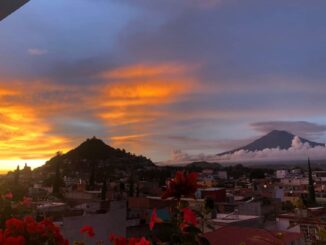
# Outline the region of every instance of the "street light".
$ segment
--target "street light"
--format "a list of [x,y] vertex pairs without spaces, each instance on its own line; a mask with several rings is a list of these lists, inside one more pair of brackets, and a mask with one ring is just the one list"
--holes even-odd
[[0,0],[0,21],[2,20],[12,13],[18,9],[30,0]]

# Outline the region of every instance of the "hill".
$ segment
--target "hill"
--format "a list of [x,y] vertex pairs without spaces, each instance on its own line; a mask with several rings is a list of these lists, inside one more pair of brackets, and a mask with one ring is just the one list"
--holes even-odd
[[202,161],[204,162],[195,162],[188,164],[187,164],[185,168],[191,170],[195,170],[212,169],[220,169],[221,167],[222,166],[218,163],[214,163],[208,162]]
[[106,173],[115,170],[131,170],[148,167],[155,166],[150,159],[143,156],[137,156],[124,150],[114,148],[106,144],[101,140],[94,137],[90,139],[88,139],[77,147],[64,154],[58,154],[45,163],[46,164],[39,168],[35,171],[54,171],[56,163],[60,163],[60,167],[64,173],[70,174],[75,172],[82,173],[89,173],[94,167],[99,172]]
[[[277,130],[273,130],[273,131],[249,144],[245,146],[229,151],[218,154],[218,156],[222,156],[227,154],[231,154],[235,152],[240,150],[253,151],[260,151],[265,149],[270,148],[270,149],[279,147],[281,149],[289,149],[292,145],[292,140],[296,136],[286,131]],[[320,146],[325,146],[325,144],[318,143],[310,141],[306,139],[299,137],[302,143],[308,143],[311,147]]]

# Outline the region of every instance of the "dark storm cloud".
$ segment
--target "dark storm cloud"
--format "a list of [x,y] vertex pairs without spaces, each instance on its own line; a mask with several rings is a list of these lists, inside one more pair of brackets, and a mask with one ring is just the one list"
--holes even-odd
[[112,69],[117,66],[110,64],[110,60],[106,60],[104,57],[94,57],[90,58],[81,59],[76,61],[67,61],[63,60],[55,62],[48,70],[44,72],[43,76],[50,78],[61,83],[81,83],[85,84],[90,83],[101,82],[96,76],[102,71],[111,67]]
[[139,59],[186,60],[205,64],[202,71],[203,80],[213,81],[218,84],[227,81],[236,86],[242,83],[258,86],[264,84],[264,80],[276,77],[309,78],[313,77],[317,79],[323,78],[325,74],[324,67],[326,59],[325,42],[326,34],[323,24],[325,20],[324,11],[326,7],[325,2],[319,1],[313,3],[305,1],[264,1],[251,0],[247,1],[224,1],[216,7],[208,8],[188,8],[186,12],[177,8],[171,14],[167,13],[166,21],[156,29],[145,30],[141,28],[141,22],[136,25],[129,25],[130,28],[123,37],[129,51]]
[[256,130],[263,133],[267,133],[273,130],[283,130],[291,132],[296,135],[304,137],[314,137],[319,136],[325,133],[326,129],[326,125],[324,125],[303,121],[271,121],[267,122],[260,122],[252,123],[250,126],[254,128]]

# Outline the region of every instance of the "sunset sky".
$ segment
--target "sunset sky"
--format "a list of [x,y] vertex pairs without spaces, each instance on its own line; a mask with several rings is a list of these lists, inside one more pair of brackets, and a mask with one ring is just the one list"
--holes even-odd
[[326,14],[326,0],[320,0],[89,0],[32,0],[0,23],[0,168],[4,170],[15,168],[17,163],[38,166],[60,150],[64,152],[76,146],[84,140],[93,136],[101,138],[110,145],[150,157],[154,162],[173,159],[173,152],[180,150],[189,154],[211,154],[241,146],[273,129],[284,129],[311,140],[326,143]]

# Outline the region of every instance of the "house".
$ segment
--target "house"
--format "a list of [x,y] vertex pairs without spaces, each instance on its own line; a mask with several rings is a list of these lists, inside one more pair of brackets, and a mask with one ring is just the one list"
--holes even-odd
[[241,226],[248,227],[258,227],[260,224],[260,218],[259,216],[249,215],[241,215],[236,212],[235,212],[227,214],[228,213],[220,213],[216,215],[216,218],[212,219],[211,222],[214,227],[228,226],[231,225]]
[[285,231],[293,231],[300,232],[304,235],[305,244],[314,244],[315,241],[318,241],[318,229],[322,228],[325,229],[326,227],[326,209],[322,207],[314,207],[316,208],[301,209],[297,209],[295,213],[280,214],[277,218],[277,229]]
[[214,231],[203,234],[209,241],[211,245],[268,245],[272,244],[277,245],[303,245],[304,243],[302,234],[298,233],[282,231],[282,232],[263,230],[265,229],[251,228],[247,227],[229,226],[224,226]]
[[[105,213],[90,213],[85,215],[79,216],[67,216],[63,218],[62,225],[61,229],[65,237],[70,241],[77,241],[84,240],[85,244],[92,245],[98,244],[97,241],[107,241],[109,234],[116,234],[122,236],[126,236],[126,229],[127,225],[126,216],[126,201],[112,201],[108,209]],[[89,238],[86,236],[81,237],[80,230],[84,225],[88,225],[94,228],[95,232],[95,239]]]
[[224,188],[200,188],[197,190],[196,197],[199,198],[203,198],[201,199],[209,198],[213,199],[216,202],[225,202],[226,200],[226,189]]

